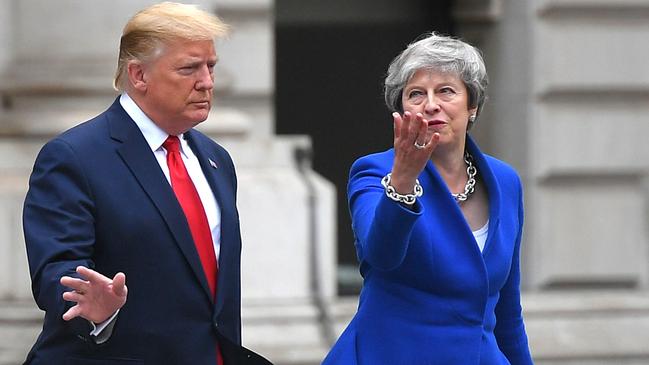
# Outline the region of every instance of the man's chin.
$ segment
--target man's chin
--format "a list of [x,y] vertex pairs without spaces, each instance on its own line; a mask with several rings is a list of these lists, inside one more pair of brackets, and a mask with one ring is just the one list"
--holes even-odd
[[203,122],[208,119],[209,113],[209,109],[207,110],[202,110],[193,112],[190,118],[191,123],[194,127],[195,126]]

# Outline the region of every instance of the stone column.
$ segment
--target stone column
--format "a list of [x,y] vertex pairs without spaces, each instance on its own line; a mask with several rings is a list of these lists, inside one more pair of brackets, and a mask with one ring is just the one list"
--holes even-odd
[[649,362],[649,293],[648,289],[649,261],[649,184],[649,149],[645,141],[649,130],[645,115],[649,112],[649,75],[645,61],[649,56],[646,40],[649,35],[649,1],[620,0],[616,2],[555,0],[511,0],[469,1],[458,1],[458,17],[461,35],[477,43],[484,52],[491,80],[490,97],[477,132],[483,146],[491,153],[514,165],[522,176],[526,195],[526,222],[523,247],[524,304],[531,347],[537,364],[643,364]]

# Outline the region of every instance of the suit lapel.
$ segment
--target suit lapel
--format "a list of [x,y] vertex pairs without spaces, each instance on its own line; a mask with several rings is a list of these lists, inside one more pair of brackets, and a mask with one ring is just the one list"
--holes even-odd
[[218,315],[224,303],[224,296],[218,294],[225,291],[220,288],[225,288],[228,275],[228,263],[233,262],[237,245],[230,244],[236,242],[232,230],[236,225],[234,221],[236,215],[231,208],[234,204],[232,194],[228,194],[227,190],[231,183],[228,176],[231,172],[227,161],[222,161],[215,155],[208,154],[209,149],[201,143],[201,139],[197,135],[198,132],[191,130],[184,134],[190,147],[198,159],[202,170],[211,189],[214,195],[221,212],[221,232],[220,253],[218,262],[219,268],[219,272],[217,286],[217,292],[215,304],[215,315]]
[[184,256],[208,297],[212,297],[185,217],[171,187],[166,179],[146,141],[137,126],[123,109],[117,100],[110,109],[107,114],[111,137],[122,144],[117,148],[117,152],[133,174],[142,188],[153,202],[166,224]]

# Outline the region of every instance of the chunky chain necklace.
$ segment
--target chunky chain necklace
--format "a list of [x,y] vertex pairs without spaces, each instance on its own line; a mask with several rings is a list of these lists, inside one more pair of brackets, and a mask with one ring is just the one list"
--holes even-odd
[[465,151],[464,160],[467,165],[467,170],[468,179],[465,185],[464,192],[460,193],[452,193],[453,197],[458,204],[463,202],[467,200],[471,194],[473,194],[475,190],[475,186],[476,182],[475,177],[477,174],[477,168],[472,164],[473,158],[468,152]]

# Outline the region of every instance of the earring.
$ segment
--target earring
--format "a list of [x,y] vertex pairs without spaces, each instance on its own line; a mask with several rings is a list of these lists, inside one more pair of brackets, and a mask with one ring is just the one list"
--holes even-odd
[[470,123],[474,123],[476,118],[476,116],[477,115],[473,114],[471,115],[470,115],[468,120],[469,120]]

